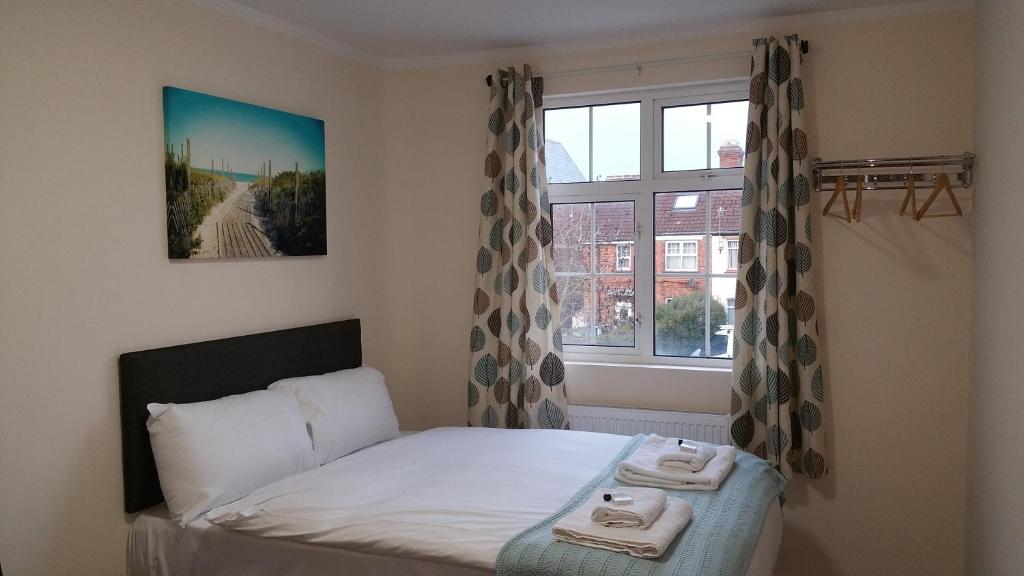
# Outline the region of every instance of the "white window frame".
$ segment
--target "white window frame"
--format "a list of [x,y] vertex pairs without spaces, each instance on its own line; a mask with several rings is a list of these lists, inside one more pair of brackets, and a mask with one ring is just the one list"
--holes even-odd
[[[632,271],[632,244],[628,243],[617,243],[615,248],[616,252],[615,259],[615,271],[627,272]],[[619,253],[620,248],[626,248],[626,255],[622,257]],[[625,260],[626,264],[625,266],[621,266],[621,261]]]
[[[664,240],[665,245],[664,256],[664,268],[665,272],[699,272],[699,240]],[[679,267],[669,267],[669,256],[679,257]],[[669,244],[678,246],[679,250],[677,253],[669,254]],[[685,263],[687,258],[693,258],[693,267],[687,267]],[[684,249],[685,246],[693,246],[693,253],[687,253]]]
[[[631,90],[559,95],[545,95],[545,109],[633,102],[641,103],[641,175],[639,180],[606,182],[548,183],[548,192],[551,203],[633,201],[637,228],[633,252],[632,272],[635,280],[634,317],[636,324],[634,347],[615,347],[580,345],[564,345],[565,357],[568,361],[727,369],[731,367],[733,360],[718,358],[658,356],[654,354],[654,283],[655,279],[654,194],[661,192],[694,192],[742,189],[743,169],[739,168],[663,172],[661,159],[663,107],[744,100],[748,98],[749,78],[727,80]],[[735,278],[735,273],[711,273],[711,250],[705,250],[705,272],[671,272],[666,275],[706,278],[709,283],[716,277]],[[710,317],[710,297],[705,302],[705,317]],[[706,346],[710,345],[712,327],[706,335]],[[709,210],[707,231],[712,229]]]
[[[584,354],[583,359],[595,361],[601,356],[605,356],[623,361],[634,363],[641,352],[638,336],[639,329],[634,329],[634,346],[574,345],[564,343],[563,348],[567,359],[571,359],[574,353]],[[599,197],[584,197],[580,195],[551,195],[551,187],[591,185],[595,183],[568,183],[566,184],[548,184],[549,190],[550,204],[605,202],[634,202],[634,221],[639,222],[637,199],[634,194],[606,194]],[[638,275],[635,264],[641,260],[640,244],[636,235],[633,242],[634,250],[634,265],[631,270],[625,271],[600,272],[593,270],[586,272],[555,272],[556,278],[569,276],[597,278],[601,276],[611,276],[632,275],[634,279],[634,300],[633,317],[635,323],[639,300],[635,295],[640,294],[641,279]],[[595,288],[592,284],[591,301],[597,303]],[[596,265],[598,260],[594,254],[591,261]],[[596,242],[593,247],[597,247]]]
[[[726,249],[727,253],[726,262],[726,266],[727,270],[738,270],[739,258],[739,239],[728,239],[726,242]],[[735,253],[735,259],[732,257]]]

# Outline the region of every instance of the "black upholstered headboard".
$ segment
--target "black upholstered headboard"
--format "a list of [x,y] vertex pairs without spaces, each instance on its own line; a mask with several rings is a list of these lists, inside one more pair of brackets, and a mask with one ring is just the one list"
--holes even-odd
[[312,375],[362,366],[362,357],[359,319],[342,321],[123,354],[119,360],[124,492],[124,506],[127,513],[137,512],[163,501],[146,424],[148,403],[185,403],[203,401],[262,389],[282,378]]

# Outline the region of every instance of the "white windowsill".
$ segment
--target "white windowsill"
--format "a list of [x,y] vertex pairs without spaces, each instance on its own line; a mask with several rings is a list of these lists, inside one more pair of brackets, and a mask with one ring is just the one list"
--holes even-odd
[[568,359],[564,363],[570,365],[623,368],[632,368],[676,370],[703,372],[710,372],[729,373],[733,371],[730,367],[710,366],[680,365],[656,364],[650,364],[626,362],[609,362]]

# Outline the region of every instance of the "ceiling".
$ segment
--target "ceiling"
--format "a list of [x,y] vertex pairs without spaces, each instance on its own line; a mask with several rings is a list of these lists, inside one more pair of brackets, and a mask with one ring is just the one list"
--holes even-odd
[[899,4],[906,0],[646,0],[642,3],[633,0],[216,0],[196,0],[218,10],[282,25],[293,32],[306,31],[319,40],[374,60],[397,60],[444,56],[573,40],[605,35],[628,34],[686,26],[695,26],[808,13]]

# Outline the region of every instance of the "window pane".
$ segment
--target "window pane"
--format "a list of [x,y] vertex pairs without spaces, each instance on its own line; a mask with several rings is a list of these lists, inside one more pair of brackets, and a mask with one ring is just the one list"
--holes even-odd
[[710,192],[689,192],[685,193],[655,193],[655,272],[705,272],[704,252],[705,236],[707,225],[707,200]]
[[546,110],[544,118],[544,130],[546,141],[545,154],[548,183],[569,183],[589,181],[590,167],[589,161],[590,149],[590,107],[577,107],[560,109]]
[[630,275],[605,275],[597,277],[597,291],[598,309],[595,336],[595,343],[604,346],[634,346],[634,335],[635,325],[634,320],[635,308],[634,277]]
[[659,277],[655,282],[655,354],[665,356],[705,356],[705,280],[700,278]]
[[727,267],[730,245],[738,259],[739,206],[742,192],[734,190],[721,190],[678,193],[655,193],[655,267],[654,271],[655,337],[655,355],[667,356],[726,357],[731,353],[729,339],[731,333],[730,302],[734,302],[735,277],[710,278],[709,274],[735,274]]
[[711,157],[711,168],[730,168],[743,166],[748,106],[747,101],[712,104],[710,108],[711,139],[710,143],[712,152]]
[[708,167],[708,120],[707,105],[663,107],[663,171],[703,169]]
[[719,190],[710,193],[711,218],[710,222],[711,244],[711,259],[712,273],[718,274],[729,273],[735,273],[738,265],[738,257],[742,190]]
[[702,235],[706,232],[707,222],[706,205],[708,192],[695,192],[677,193],[655,193],[655,236],[685,236]]
[[592,302],[591,277],[587,276],[558,277],[557,282],[559,291],[561,307],[561,331],[564,344],[593,344]]
[[662,156],[663,171],[676,171],[702,169],[743,167],[748,101],[737,101],[712,104],[668,107],[662,108],[662,143],[663,147]]
[[591,240],[593,233],[593,215],[594,205],[589,203],[576,203],[572,204],[552,204],[552,216],[554,235],[554,256],[556,273],[577,272],[590,272],[591,250]]
[[618,244],[616,247],[616,254],[615,271],[630,271],[632,268],[632,245],[628,244]]
[[561,297],[563,342],[567,344],[634,347],[635,343],[635,278],[633,273],[635,258],[635,207],[633,202],[612,202],[552,204],[556,277]]
[[719,277],[711,279],[711,315],[710,320],[711,342],[711,356],[732,358],[732,336],[735,319],[735,289],[736,281],[734,277],[726,278]]
[[640,176],[640,123],[640,103],[627,103],[593,107],[593,181],[604,181],[638,180]]

